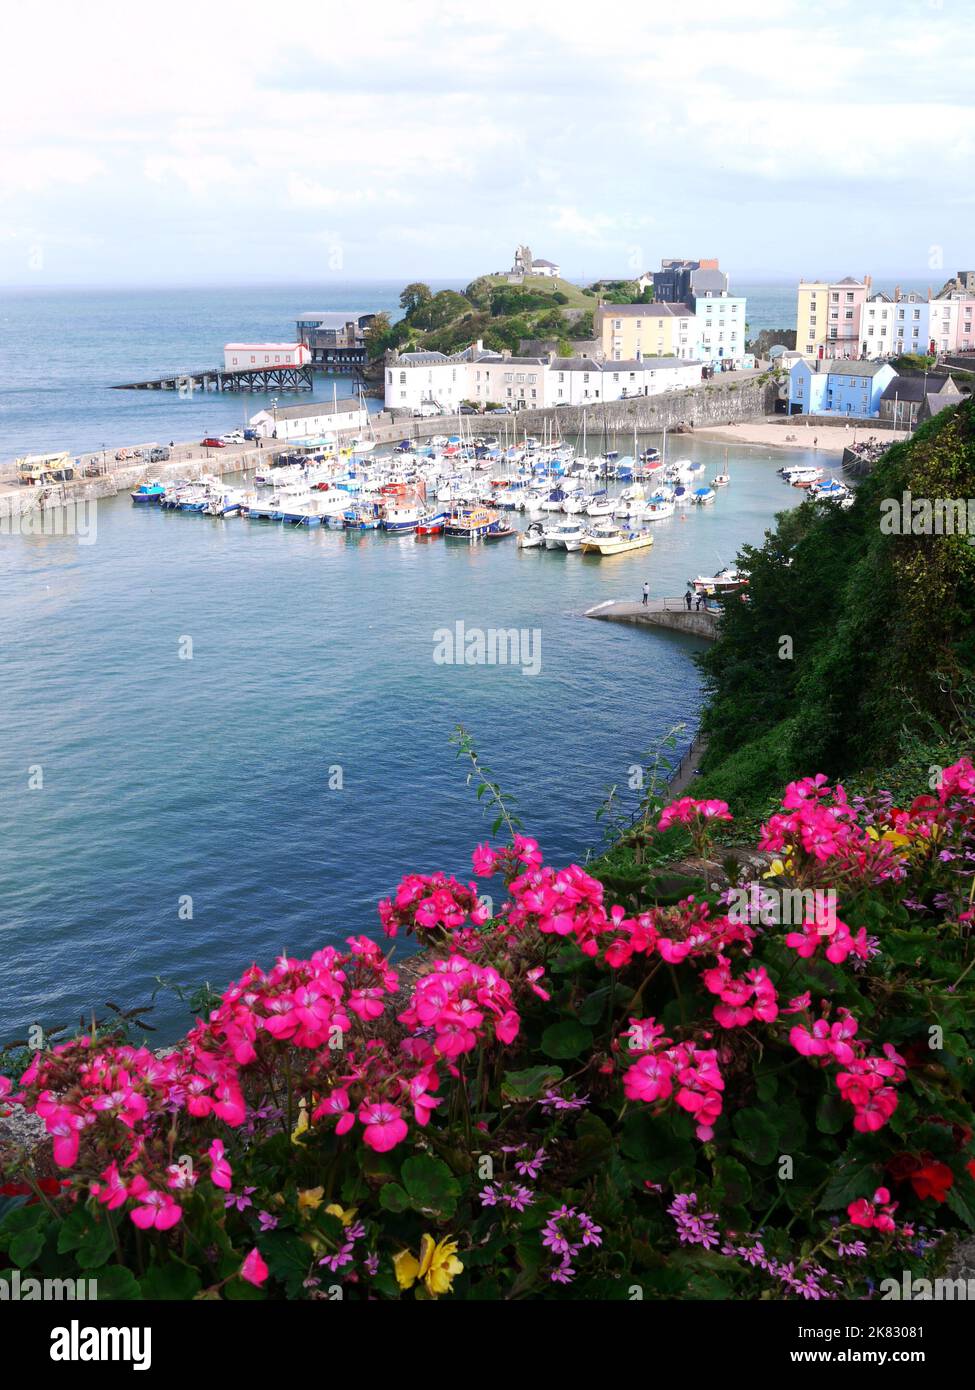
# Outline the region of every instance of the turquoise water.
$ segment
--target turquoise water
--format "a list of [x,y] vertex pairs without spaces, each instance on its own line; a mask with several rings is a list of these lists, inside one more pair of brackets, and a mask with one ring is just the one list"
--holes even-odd
[[[801,500],[774,475],[779,458],[745,448],[730,450],[733,484],[709,507],[656,524],[653,550],[609,559],[383,535],[306,531],[134,507],[123,497],[99,505],[96,543],[29,537],[0,538],[0,648],[4,655],[0,817],[2,841],[0,1038],[19,1036],[32,1021],[51,1027],[109,999],[123,1006],[147,1000],[159,975],[183,983],[224,982],[248,963],[378,928],[374,903],[411,869],[469,872],[469,849],[487,834],[487,823],[447,740],[462,721],[552,860],[579,858],[600,840],[594,814],[607,790],[677,721],[695,721],[700,694],[691,638],[583,619],[582,611],[607,598],[638,598],[645,577],[656,595],[680,593],[687,578],[731,561],[742,541],[759,541],[775,510]],[[434,632],[461,619],[469,627],[538,629],[542,672],[533,678],[516,667],[435,665]],[[184,1021],[180,1005],[167,994],[156,1009],[163,1037]],[[695,438],[692,452],[717,472],[725,447]],[[40,766],[44,786],[28,790],[29,769]],[[192,920],[179,920],[180,898],[192,897]],[[330,768],[342,767],[343,789],[329,789]],[[192,638],[192,660],[178,657],[185,637]]]
[[[712,507],[656,525],[654,550],[605,560],[367,534],[308,532],[132,508],[125,497],[99,504],[97,542],[0,536],[0,719],[0,946],[5,964],[0,997],[0,1039],[22,1035],[29,1024],[70,1022],[108,998],[123,1006],[146,1001],[160,976],[188,984],[224,982],[249,962],[378,928],[374,905],[409,869],[469,871],[469,850],[488,828],[447,739],[463,721],[553,861],[581,858],[600,838],[594,814],[605,793],[677,721],[694,722],[701,697],[689,638],[582,619],[581,612],[606,598],[636,598],[646,577],[656,595],[679,593],[688,577],[732,561],[741,543],[760,540],[775,511],[801,500],[774,477],[779,458],[744,446],[729,451],[734,481]],[[228,339],[290,335],[295,314],[311,309],[395,309],[400,285],[375,284],[238,290],[28,291],[0,295],[0,462],[32,450],[189,438],[236,424],[262,400],[229,396],[182,401],[169,394],[113,393],[110,382],[214,362]],[[510,667],[448,667],[433,663],[434,632],[461,619],[469,627],[539,629],[543,662],[537,678]],[[749,287],[751,326],[778,326],[793,292],[781,287]],[[716,473],[726,454],[721,445],[670,439],[671,458],[692,452]],[[165,994],[156,1012],[163,1037],[185,1022],[180,1004]],[[181,637],[193,638],[193,660],[178,659]],[[28,790],[29,768],[40,766],[44,786]],[[343,789],[329,789],[329,769],[341,765]],[[192,897],[192,920],[180,920],[180,898]]]

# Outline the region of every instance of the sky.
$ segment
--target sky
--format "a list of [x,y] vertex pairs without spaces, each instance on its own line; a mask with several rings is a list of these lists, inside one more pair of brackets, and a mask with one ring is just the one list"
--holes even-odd
[[167,0],[165,5],[49,0],[8,8],[4,21],[4,96],[0,130],[0,285],[238,284],[370,279],[463,279],[508,267],[521,241],[576,280],[637,274],[668,256],[716,257],[738,282],[871,273],[877,278],[913,275],[927,283],[975,265],[975,88],[971,68],[973,0],[694,0],[693,4],[531,0],[524,6],[484,7],[447,0],[292,1],[276,9],[264,0]]

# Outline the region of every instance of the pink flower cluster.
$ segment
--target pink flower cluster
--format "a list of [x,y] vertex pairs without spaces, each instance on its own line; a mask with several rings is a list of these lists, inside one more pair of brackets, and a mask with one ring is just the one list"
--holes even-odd
[[866,929],[861,927],[854,936],[846,924],[837,919],[832,924],[806,920],[802,925],[801,931],[788,933],[785,938],[786,946],[796,950],[801,959],[808,959],[814,956],[821,945],[825,944],[825,956],[833,964],[842,964],[851,953],[861,960],[869,959],[870,951]]
[[474,1049],[483,1037],[483,1025],[488,1018],[492,1023],[495,1037],[506,1045],[512,1043],[519,1032],[520,1020],[513,1003],[510,985],[493,967],[482,967],[460,955],[454,954],[445,960],[438,961],[431,972],[418,980],[409,1007],[399,1015],[399,1020],[410,1030],[432,1033],[434,1053],[450,1063]]
[[906,1063],[890,1044],[883,1044],[882,1055],[869,1055],[866,1046],[856,1038],[858,1023],[847,1009],[839,1009],[839,1020],[831,1024],[826,1018],[817,1019],[810,1029],[797,1024],[790,1032],[790,1043],[803,1056],[822,1059],[824,1065],[834,1062],[844,1069],[836,1074],[836,1084],[842,1098],[854,1108],[854,1128],[859,1132],[873,1132],[883,1127],[897,1109],[898,1097],[895,1088],[906,1076]]
[[862,1198],[853,1201],[848,1205],[847,1212],[853,1225],[886,1233],[893,1233],[897,1227],[892,1215],[899,1204],[890,1200],[890,1191],[882,1186],[876,1190],[872,1199]]
[[674,1043],[653,1019],[630,1019],[630,1027],[622,1036],[628,1040],[627,1050],[630,1055],[639,1054],[638,1059],[624,1074],[623,1082],[626,1098],[652,1104],[674,1098],[675,1103],[695,1117],[697,1137],[705,1142],[713,1137],[713,1127],[721,1113],[724,1082],[719,1069],[716,1049],[702,1048],[691,1042]]
[[403,878],[394,897],[380,901],[378,908],[383,930],[387,936],[395,937],[400,930],[432,930],[439,927],[450,932],[462,927],[468,922],[478,927],[488,920],[487,909],[480,905],[477,887],[473,883],[465,885],[441,872],[430,874],[409,874]]
[[662,832],[677,824],[692,825],[714,821],[731,822],[733,818],[726,802],[718,800],[697,800],[691,797],[683,797],[672,803],[663,810],[659,819],[657,829]]

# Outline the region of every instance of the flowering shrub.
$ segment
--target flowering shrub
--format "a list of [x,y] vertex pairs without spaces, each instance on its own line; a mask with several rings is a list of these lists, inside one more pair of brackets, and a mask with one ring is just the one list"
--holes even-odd
[[[504,880],[506,900],[490,917],[476,885],[438,874],[409,874],[378,910],[387,941],[413,934],[424,949],[405,973],[392,965],[391,949],[360,935],[301,959],[248,968],[177,1046],[157,1052],[96,1031],[37,1053],[19,1079],[0,1078],[0,1093],[43,1119],[59,1178],[38,1180],[28,1161],[0,1187],[0,1261],[25,1269],[83,1270],[110,1297],[340,1298],[725,1297],[864,1298],[886,1275],[932,1268],[947,1256],[946,1230],[975,1230],[971,995],[975,770],[965,758],[944,773],[935,792],[898,809],[885,798],[854,802],[820,776],[791,784],[758,840],[771,862],[762,882],[637,903],[617,901],[596,872],[545,865],[538,843],[514,831],[509,846],[479,845],[472,856],[477,878]],[[661,812],[656,833],[677,832],[700,859],[733,821],[725,803],[683,798]],[[807,906],[797,922],[736,909],[742,898],[763,903],[771,884],[802,896],[828,890],[836,895],[844,920]]]

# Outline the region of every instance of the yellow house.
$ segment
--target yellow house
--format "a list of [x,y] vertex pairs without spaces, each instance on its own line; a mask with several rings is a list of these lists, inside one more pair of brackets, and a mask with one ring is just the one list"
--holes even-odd
[[688,304],[653,303],[621,305],[599,305],[595,314],[594,329],[606,361],[625,361],[655,356],[691,359],[695,353],[695,315]]
[[866,346],[861,340],[861,323],[865,302],[872,283],[870,276],[865,276],[862,282],[850,277],[834,282],[799,280],[797,296],[797,326],[796,349],[805,355],[826,357],[859,356]]

